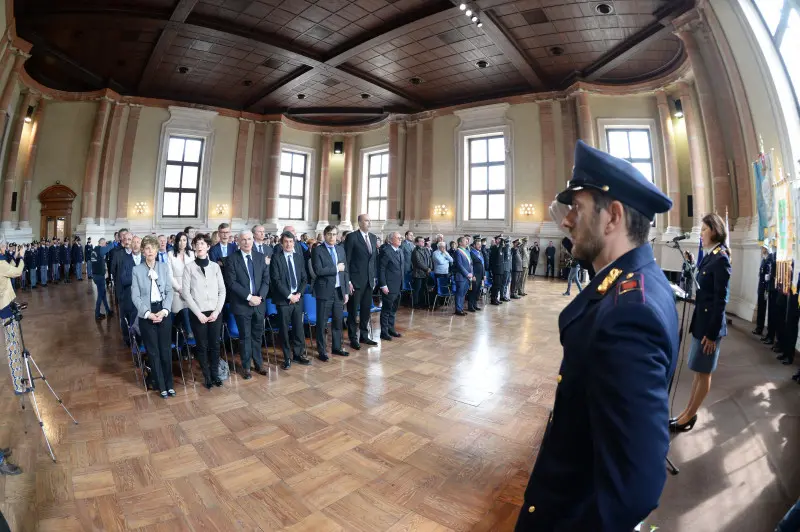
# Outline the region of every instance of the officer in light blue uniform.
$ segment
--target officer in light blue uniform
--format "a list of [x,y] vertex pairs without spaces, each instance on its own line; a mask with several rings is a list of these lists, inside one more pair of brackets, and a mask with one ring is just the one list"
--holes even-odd
[[556,222],[569,232],[575,258],[592,262],[597,270],[594,280],[559,314],[559,332],[564,354],[557,382],[555,404],[525,494],[516,530],[551,532],[631,532],[657,505],[666,480],[666,460],[669,443],[668,385],[677,360],[678,340],[678,319],[673,293],[653,254],[647,238],[654,215],[670,210],[673,202],[628,162],[578,142],[575,151],[573,177],[551,208]]

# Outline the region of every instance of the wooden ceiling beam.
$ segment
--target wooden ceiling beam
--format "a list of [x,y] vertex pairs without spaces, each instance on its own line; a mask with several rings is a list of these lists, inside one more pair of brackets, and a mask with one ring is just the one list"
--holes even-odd
[[[175,38],[178,36],[178,30],[171,24],[169,24],[161,33],[151,53],[147,63],[139,81],[138,90],[140,93],[146,90],[150,85],[160,64]],[[184,23],[199,0],[180,0],[170,16],[170,23]]]
[[504,54],[534,90],[545,90],[550,89],[546,74],[533,60],[528,58],[517,46],[511,34],[502,24],[499,19],[490,9],[479,13],[482,29],[485,34]]

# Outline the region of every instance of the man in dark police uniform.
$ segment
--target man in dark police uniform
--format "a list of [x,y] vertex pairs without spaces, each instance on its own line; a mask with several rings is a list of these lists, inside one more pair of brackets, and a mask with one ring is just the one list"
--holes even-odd
[[523,501],[516,531],[591,532],[630,532],[656,507],[666,480],[666,459],[669,443],[668,383],[676,365],[678,344],[678,319],[672,292],[647,240],[652,218],[672,208],[671,200],[627,162],[578,142],[575,152],[573,177],[552,208],[554,220],[570,233],[575,258],[592,262],[598,273],[591,283],[559,315],[559,331],[564,354],[559,374],[555,403]]

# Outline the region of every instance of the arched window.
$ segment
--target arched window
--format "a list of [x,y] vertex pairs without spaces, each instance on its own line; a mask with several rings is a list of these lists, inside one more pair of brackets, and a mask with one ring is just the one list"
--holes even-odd
[[779,54],[793,89],[795,103],[800,113],[800,0],[753,0]]

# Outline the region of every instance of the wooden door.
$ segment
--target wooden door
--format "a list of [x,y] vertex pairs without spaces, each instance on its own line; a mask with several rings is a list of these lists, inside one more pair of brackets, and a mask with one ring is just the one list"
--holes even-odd
[[57,237],[61,239],[70,238],[72,230],[71,219],[74,199],[76,198],[76,193],[70,188],[60,184],[56,184],[45,189],[38,196],[41,206],[40,239],[52,238]]

